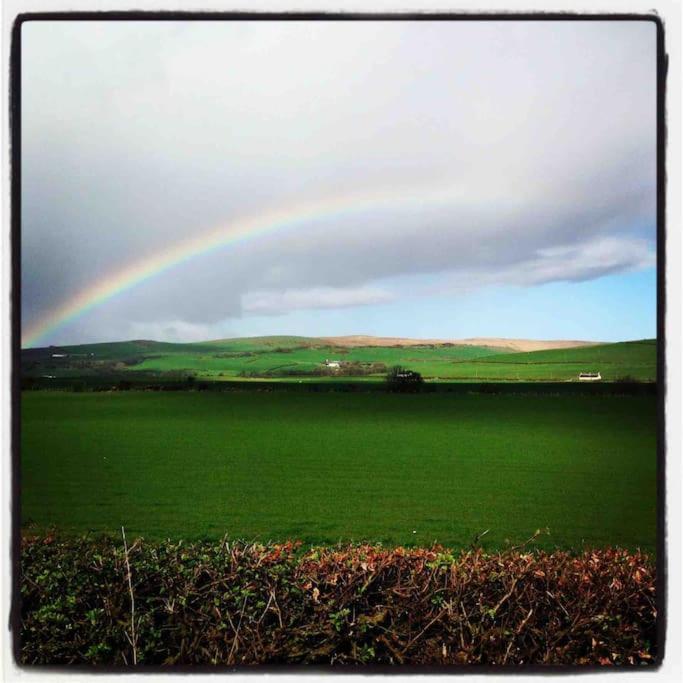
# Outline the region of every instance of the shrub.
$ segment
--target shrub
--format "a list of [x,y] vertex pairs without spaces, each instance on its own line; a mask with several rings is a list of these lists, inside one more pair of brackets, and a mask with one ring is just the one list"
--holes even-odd
[[657,662],[654,566],[647,556],[618,549],[587,551],[577,555],[513,550],[489,555],[478,549],[455,554],[444,548],[389,549],[367,545],[327,547],[304,550],[298,542],[264,545],[227,542],[135,542],[128,551],[135,604],[135,639],[131,630],[131,604],[123,543],[108,538],[69,539],[37,536],[23,539],[21,565],[21,661],[26,664],[69,664],[130,665],[134,646],[138,664],[173,665],[321,664],[438,665],[643,665]]
[[424,381],[420,373],[406,369],[400,366],[394,366],[389,371],[386,377],[387,387],[389,391],[403,393],[415,393],[420,391],[423,387]]

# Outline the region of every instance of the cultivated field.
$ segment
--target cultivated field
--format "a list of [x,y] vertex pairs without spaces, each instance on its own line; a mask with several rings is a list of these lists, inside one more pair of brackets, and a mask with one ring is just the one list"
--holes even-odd
[[[656,378],[656,342],[652,340],[513,353],[510,348],[467,344],[433,344],[381,346],[331,345],[329,341],[302,337],[262,337],[190,344],[176,344],[140,341],[23,350],[22,355],[22,375],[41,381],[68,378],[119,377],[134,381],[147,381],[157,379],[178,379],[189,376],[208,381],[277,379],[298,381],[361,378],[365,381],[382,381],[389,366],[400,365],[421,373],[425,379],[435,381],[577,381],[580,372],[600,372],[605,381],[633,380],[653,382]],[[325,366],[326,360],[336,361],[341,365],[337,371]]]
[[22,395],[22,520],[25,528],[44,529],[52,525],[67,532],[118,532],[123,524],[131,536],[190,538],[223,536],[328,543],[347,540],[423,545],[436,541],[455,547],[467,546],[476,534],[489,531],[481,540],[485,548],[495,549],[523,541],[540,528],[550,528],[538,541],[541,546],[579,549],[582,545],[615,545],[654,551],[656,518],[656,397],[588,396],[421,395],[239,392],[124,392],[80,393],[31,391]]

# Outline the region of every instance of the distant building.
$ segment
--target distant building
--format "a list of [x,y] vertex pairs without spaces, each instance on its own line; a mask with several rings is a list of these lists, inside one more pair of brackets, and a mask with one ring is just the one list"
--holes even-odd
[[60,358],[67,357],[67,354],[63,353],[53,353],[52,356],[54,358]]
[[600,371],[596,373],[590,372],[585,372],[579,374],[579,381],[599,381],[602,379]]
[[341,362],[336,360],[330,360],[326,359],[325,362],[325,366],[329,368],[335,369],[339,369],[341,366]]

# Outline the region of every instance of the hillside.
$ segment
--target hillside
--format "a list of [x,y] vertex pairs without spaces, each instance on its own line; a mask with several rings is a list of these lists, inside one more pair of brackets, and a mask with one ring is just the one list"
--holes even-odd
[[624,381],[629,379],[639,381],[652,381],[656,380],[657,356],[657,347],[656,340],[642,340],[577,348],[548,350],[488,356],[484,359],[474,361],[460,367],[461,376],[467,375],[471,378],[476,379],[484,377],[491,380],[536,380],[559,381],[575,380],[581,372],[600,372],[604,381]]
[[597,345],[587,345],[516,353],[509,347],[410,340],[410,344],[387,343],[402,341],[397,338],[385,339],[358,336],[346,345],[333,343],[337,339],[284,336],[229,339],[179,344],[146,340],[32,349],[22,351],[22,372],[24,377],[43,380],[106,378],[115,381],[119,378],[143,381],[158,380],[178,381],[189,376],[212,381],[272,379],[307,381],[335,381],[346,378],[380,381],[391,366],[399,365],[418,371],[428,380],[466,381],[576,381],[580,372],[600,372],[605,381],[625,380],[654,381],[656,377],[656,344],[654,340]]
[[582,347],[541,350],[524,353],[514,353],[502,355],[498,357],[494,356],[487,358],[487,362],[534,364],[549,363],[553,364],[572,363],[582,363],[602,365],[620,365],[632,363],[641,364],[647,364],[655,361],[656,349],[656,340],[652,339],[596,345]]
[[352,348],[377,346],[382,347],[405,346],[441,345],[450,346],[471,346],[503,349],[520,352],[581,347],[601,344],[597,342],[568,340],[540,340],[497,338],[438,339],[418,339],[395,337],[379,337],[364,335],[349,335],[351,336],[327,337],[322,338],[323,341],[333,345]]

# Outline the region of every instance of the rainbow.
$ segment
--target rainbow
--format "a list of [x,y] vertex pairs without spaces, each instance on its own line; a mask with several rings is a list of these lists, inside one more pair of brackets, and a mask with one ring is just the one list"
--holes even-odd
[[462,196],[452,185],[445,188],[416,191],[414,186],[405,191],[391,190],[362,195],[356,194],[329,197],[277,208],[254,215],[243,217],[173,245],[103,277],[96,283],[80,291],[29,325],[22,333],[22,348],[36,346],[49,335],[112,298],[144,281],[156,276],[179,264],[211,251],[286,230],[322,218],[334,218],[363,211],[379,209],[452,203]]

